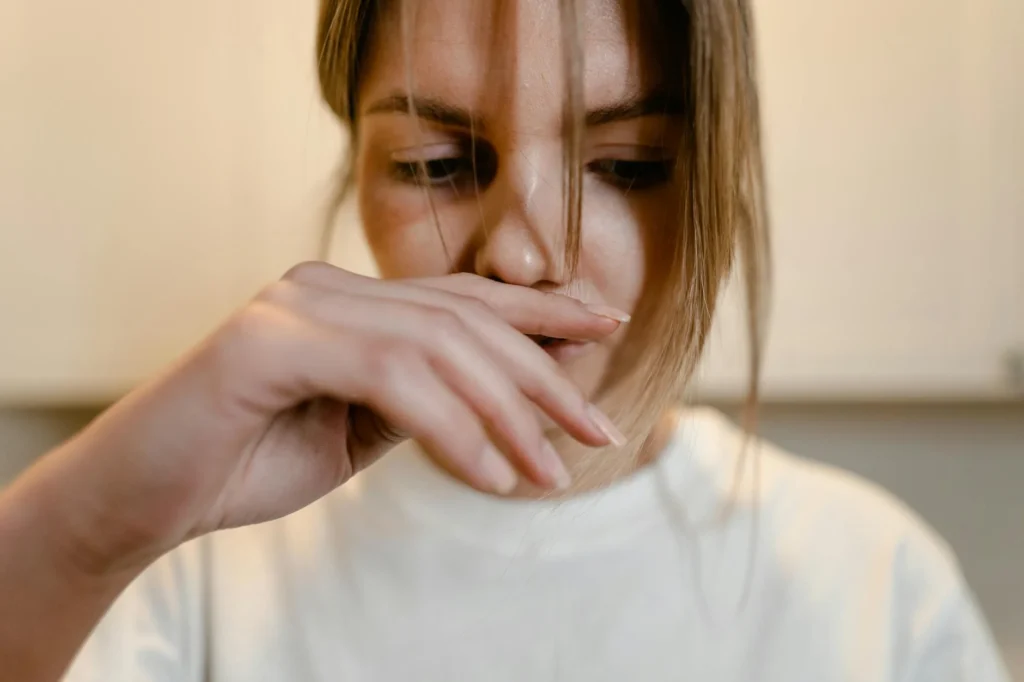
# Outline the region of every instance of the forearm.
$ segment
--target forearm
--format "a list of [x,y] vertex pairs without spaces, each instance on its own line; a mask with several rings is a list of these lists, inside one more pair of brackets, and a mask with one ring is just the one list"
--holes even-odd
[[96,624],[116,598],[144,568],[144,562],[132,562],[113,568],[98,562],[76,530],[91,510],[75,508],[74,479],[69,453],[58,450],[45,458],[0,495],[0,662],[0,681],[37,682],[58,680]]

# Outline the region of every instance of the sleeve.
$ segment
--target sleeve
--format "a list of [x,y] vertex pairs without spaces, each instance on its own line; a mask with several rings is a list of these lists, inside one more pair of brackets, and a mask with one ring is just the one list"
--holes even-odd
[[903,673],[896,678],[901,682],[1012,682],[992,634],[963,575],[955,555],[930,529],[921,529],[928,531],[913,539],[901,554],[895,617],[897,637],[893,645]]
[[910,655],[908,669],[902,682],[1010,682],[1011,678],[1004,665],[989,629],[969,592],[963,591],[950,598],[943,612],[922,634]]
[[205,587],[204,552],[201,540],[186,545],[161,558],[134,581],[112,606],[85,643],[65,675],[64,682],[203,682],[205,662],[205,636],[204,597]]

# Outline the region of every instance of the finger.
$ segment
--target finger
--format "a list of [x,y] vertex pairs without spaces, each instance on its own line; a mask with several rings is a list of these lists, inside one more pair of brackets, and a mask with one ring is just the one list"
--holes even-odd
[[625,312],[599,304],[587,304],[573,297],[495,281],[468,273],[412,280],[380,280],[354,274],[324,262],[313,261],[293,266],[281,280],[317,288],[335,291],[343,289],[350,292],[383,297],[398,296],[427,303],[433,302],[422,289],[448,292],[453,294],[472,297],[490,306],[509,324],[524,334],[579,340],[597,340],[609,335],[631,318]]
[[[360,379],[348,382],[368,392],[378,381],[401,380],[401,367],[427,364],[438,378],[449,386],[479,418],[495,442],[521,471],[536,484],[545,487],[566,487],[569,477],[557,454],[545,437],[533,404],[454,313],[400,301],[377,300],[360,297],[320,294],[333,299],[331,325],[322,325],[322,318],[306,317],[310,324],[322,326],[322,334],[336,338],[335,345],[364,357],[360,364],[345,363],[348,371]],[[304,315],[303,302],[309,303],[308,291],[304,299],[293,301],[292,314]],[[354,348],[352,339],[359,339]]]
[[[500,365],[508,370],[523,392],[571,436],[583,443],[591,446],[622,445],[626,440],[609,418],[589,402],[561,365],[535,343],[508,323],[498,310],[472,296],[453,293],[441,288],[432,294],[420,287],[407,287],[405,295],[451,311],[457,314],[468,327],[478,334]],[[517,290],[540,301],[555,299],[559,305],[573,301],[572,307],[578,307],[578,302],[568,298],[492,282],[475,277],[469,279],[494,284],[499,288]]]
[[516,485],[518,478],[514,468],[489,440],[482,420],[451,387],[447,385],[425,361],[409,354],[384,356],[369,350],[363,339],[330,331],[278,310],[271,324],[263,324],[255,334],[257,348],[250,357],[263,368],[269,391],[299,402],[324,395],[351,404],[366,405],[402,431],[421,443],[430,456],[447,469],[457,473],[478,489],[505,494]]
[[428,312],[432,319],[429,325],[417,325],[419,329],[429,330],[430,341],[422,346],[441,377],[480,415],[494,439],[533,481],[545,487],[564,488],[569,484],[569,475],[553,447],[545,437],[535,409],[517,382],[510,375],[508,366],[498,364],[476,335],[471,333],[456,314],[448,311]]
[[[528,475],[536,470],[530,463],[540,460],[551,474],[561,478],[562,472],[548,454],[538,454],[539,434],[532,443],[528,441],[540,427],[535,418],[526,423],[522,420],[519,402],[514,402],[509,393],[521,394],[534,403],[572,437],[589,446],[620,444],[624,439],[607,418],[591,405],[577,385],[569,378],[564,369],[536,344],[507,324],[487,306],[470,297],[412,287],[416,304],[403,299],[373,298],[323,289],[310,290],[297,287],[276,287],[273,294],[275,301],[329,325],[362,334],[380,334],[417,343],[428,349],[438,347],[441,332],[460,322],[480,340],[491,362],[481,358],[478,344],[459,338],[460,348],[445,358],[466,354],[464,360],[477,368],[468,370],[468,375],[454,374],[449,378],[465,377],[460,386],[466,397],[490,406],[480,391],[482,386],[501,393],[505,408],[518,407],[505,421],[493,412],[487,415],[499,423],[498,435],[513,447],[511,454],[524,462]],[[450,337],[463,336],[463,330],[454,328]],[[444,311],[456,316],[459,320],[449,320],[443,316]],[[515,387],[508,387],[510,378]]]
[[414,280],[417,285],[429,288],[475,298],[485,303],[510,325],[525,334],[580,340],[595,340],[608,336],[631,318],[626,313],[604,305],[588,304],[572,297],[556,293],[546,292],[528,287],[505,284],[474,275],[461,274],[449,276]]
[[291,283],[313,287],[333,290],[361,280],[378,281],[372,278],[353,273],[323,261],[307,261],[292,266],[281,278],[282,282]]
[[[515,340],[504,341],[496,338],[489,346],[508,370],[525,396],[533,402],[557,424],[576,440],[590,446],[622,445],[625,439],[608,418],[594,405],[589,402],[583,392],[569,377],[563,368],[542,349],[531,341],[519,342]],[[483,336],[502,334],[500,330],[484,330]]]
[[585,395],[560,364],[534,342],[512,328],[486,305],[466,305],[465,301],[456,300],[451,308],[469,328],[481,338],[485,346],[516,382],[522,392],[568,433],[582,443],[593,446],[620,444],[624,439],[607,417],[588,401]]
[[385,418],[407,432],[420,443],[433,460],[480,489],[505,494],[514,488],[518,480],[515,469],[490,441],[478,415],[466,405],[463,399],[446,384],[424,363],[407,363],[394,370],[402,376],[391,375],[373,383],[365,397],[365,402]]

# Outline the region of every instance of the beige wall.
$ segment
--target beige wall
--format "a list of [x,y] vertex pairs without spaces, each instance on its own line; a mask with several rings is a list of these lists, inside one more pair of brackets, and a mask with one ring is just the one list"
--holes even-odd
[[[922,514],[954,547],[1017,677],[1024,680],[1024,404],[940,406],[770,405],[763,411],[762,430],[765,435],[793,451],[853,470],[886,486]],[[37,455],[87,423],[94,411],[83,409],[52,410],[12,409],[0,411],[0,486]]]
[[46,451],[83,427],[95,414],[95,409],[78,408],[56,409],[0,408],[0,488],[10,480],[37,455]]

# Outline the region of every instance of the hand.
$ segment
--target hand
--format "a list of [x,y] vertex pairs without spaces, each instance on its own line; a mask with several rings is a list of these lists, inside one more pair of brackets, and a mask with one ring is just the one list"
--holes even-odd
[[622,314],[565,297],[463,274],[430,279],[384,281],[358,276],[323,263],[302,264],[267,289],[165,375],[127,397],[66,446],[75,516],[86,509],[79,526],[103,561],[160,553],[188,538],[217,529],[269,520],[293,512],[331,491],[407,437],[415,438],[436,462],[482,490],[509,492],[520,475],[545,488],[568,485],[568,475],[542,431],[542,413],[580,442],[593,446],[607,445],[619,436],[555,362],[526,333],[594,341],[618,329]]

